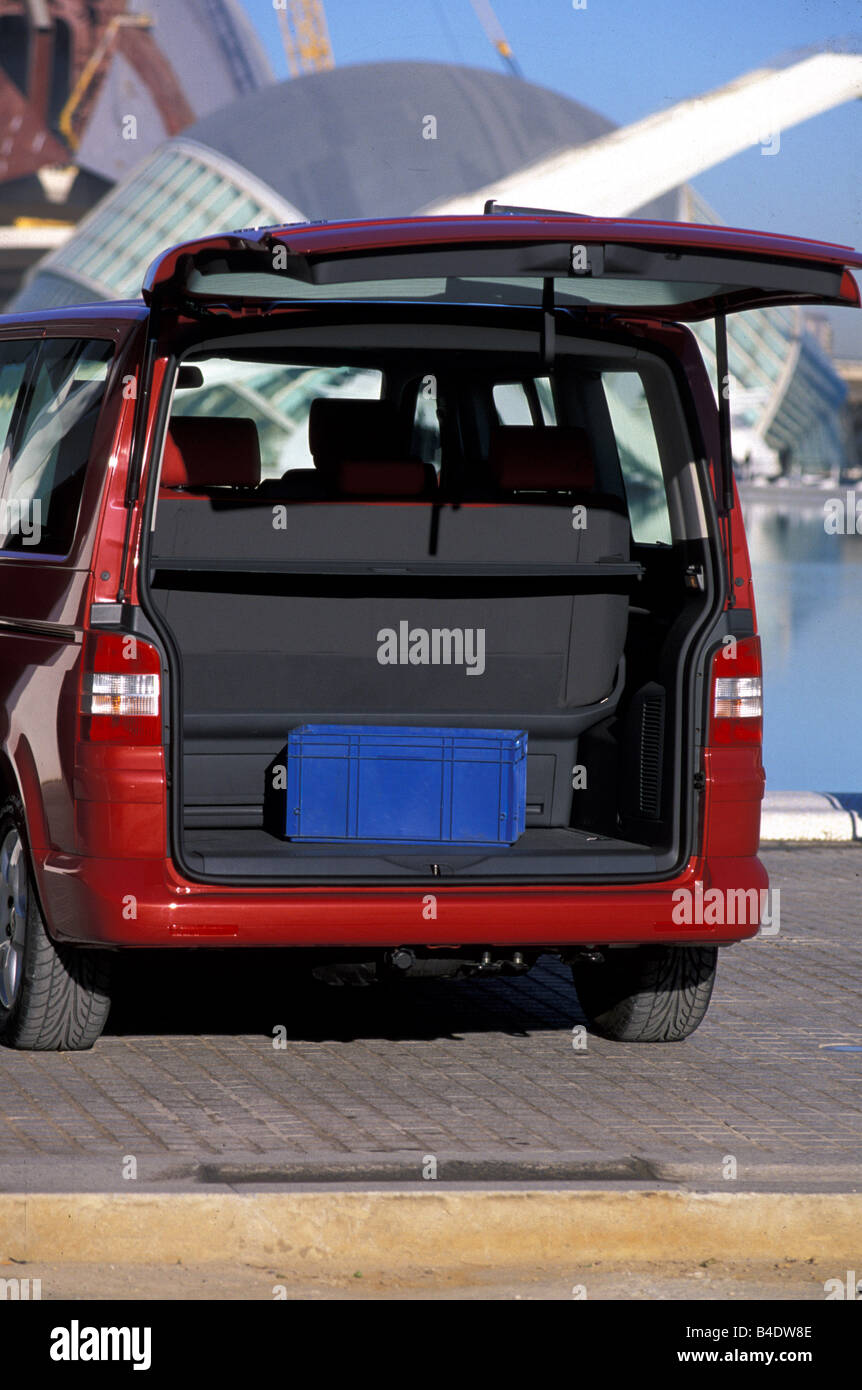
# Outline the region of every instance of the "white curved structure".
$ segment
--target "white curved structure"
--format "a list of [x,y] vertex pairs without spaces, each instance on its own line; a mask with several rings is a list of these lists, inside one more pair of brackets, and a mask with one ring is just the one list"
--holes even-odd
[[862,97],[862,54],[827,52],[807,57],[784,68],[760,68],[706,95],[682,103],[578,147],[561,152],[476,191],[429,205],[421,211],[436,214],[473,214],[490,198],[506,203],[571,210],[597,216],[625,216],[656,197],[747,148],[758,144],[776,153],[781,131],[852,99]]
[[[608,134],[605,120],[554,93],[495,74],[436,64],[373,64],[318,73],[251,94],[162,145],[125,178],[84,218],[67,242],[53,246],[17,297],[17,308],[136,296],[146,267],[164,245],[230,227],[289,222],[337,214],[360,217],[378,214],[403,215],[416,211],[476,214],[486,198],[621,217],[652,203],[646,215],[709,223],[721,221],[685,181],[751,144],[775,150],[781,129],[862,94],[862,55],[824,51],[748,74],[720,89]],[[728,328],[731,406],[738,461],[747,471],[840,472],[847,462],[840,413],[845,391],[832,365],[807,329],[801,309],[779,308],[734,315]],[[474,135],[466,175],[458,150],[416,151],[420,111],[447,110],[450,123]],[[695,327],[708,368],[715,378],[713,329],[708,322]],[[464,194],[439,194],[493,174],[497,181]],[[354,118],[367,102],[379,124],[370,128]],[[391,175],[399,167],[408,170],[401,181]],[[519,131],[519,144],[508,139],[512,127]],[[261,419],[279,404],[269,400]]]

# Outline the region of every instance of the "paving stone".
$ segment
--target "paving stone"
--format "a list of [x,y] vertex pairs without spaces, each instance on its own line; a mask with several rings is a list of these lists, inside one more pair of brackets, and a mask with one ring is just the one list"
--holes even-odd
[[[143,1173],[169,1160],[188,1165],[230,1159],[260,1167],[398,1155],[467,1155],[478,1161],[520,1160],[525,1153],[593,1160],[635,1155],[670,1164],[697,1160],[720,1175],[724,1155],[734,1154],[742,1164],[856,1165],[862,1182],[862,1052],[831,1051],[833,1045],[862,1047],[862,847],[769,849],[763,856],[781,898],[781,931],[722,951],[714,1000],[704,1025],[684,1044],[625,1046],[590,1037],[585,1052],[572,1048],[572,1028],[583,1021],[567,969],[548,957],[526,978],[455,982],[406,982],[396,988],[301,988],[269,953],[238,963],[227,953],[125,958],[125,986],[104,1036],[90,1054],[0,1053],[0,1173],[46,1158],[58,1183],[66,1165],[89,1159],[103,1172],[134,1154]],[[287,1030],[287,1047],[273,1047],[273,1031],[281,1023]]]

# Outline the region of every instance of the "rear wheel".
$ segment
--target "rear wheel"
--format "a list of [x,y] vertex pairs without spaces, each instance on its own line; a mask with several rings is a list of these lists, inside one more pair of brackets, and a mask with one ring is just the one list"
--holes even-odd
[[613,1040],[636,1042],[674,1042],[686,1038],[699,1026],[707,1011],[716,974],[717,947],[650,946],[631,949],[608,950],[603,960],[577,960],[572,966],[572,974],[579,1001],[593,1032]]
[[87,1050],[102,1033],[109,1010],[110,957],[104,952],[84,950],[54,943],[48,934],[37,899],[28,859],[20,803],[13,799],[0,810],[0,1042],[22,1050]]

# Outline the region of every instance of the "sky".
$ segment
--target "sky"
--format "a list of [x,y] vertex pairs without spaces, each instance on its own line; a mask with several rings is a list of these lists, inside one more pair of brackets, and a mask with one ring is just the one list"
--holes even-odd
[[[585,0],[586,8],[575,8],[571,0],[493,0],[494,9],[527,79],[568,95],[623,125],[721,85],[789,51],[855,35],[862,44],[862,8],[849,0],[622,0]],[[852,102],[782,133],[780,153],[766,159],[756,147],[696,178],[696,186],[726,221],[858,244],[862,237],[862,105]],[[353,63],[386,59],[431,59],[499,69],[502,65],[484,34],[469,0],[324,0],[336,62]],[[280,77],[287,75],[278,22],[271,0],[242,0]]]
[[[862,48],[862,10],[855,0],[603,0],[492,0],[496,14],[526,79],[574,98],[623,126],[690,97],[700,95],[792,51],[838,39],[856,38]],[[862,104],[853,101],[782,133],[779,153],[766,158],[758,145],[699,176],[692,182],[726,223],[862,246]],[[502,65],[467,0],[324,0],[336,63],[343,64],[389,59],[432,59],[500,70]],[[274,0],[241,0],[266,47],[277,76],[288,76]],[[839,331],[848,311],[835,311]]]

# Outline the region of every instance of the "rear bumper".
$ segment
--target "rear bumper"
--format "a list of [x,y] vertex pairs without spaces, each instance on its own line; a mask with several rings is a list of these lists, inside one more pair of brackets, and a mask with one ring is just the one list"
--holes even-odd
[[184,879],[169,860],[99,859],[54,852],[37,864],[37,878],[51,933],[57,939],[81,944],[132,947],[233,946],[349,947],[504,945],[536,948],[595,943],[727,943],[756,935],[769,878],[757,857],[733,857],[692,860],[678,878],[657,884],[554,886],[328,886],[291,888],[206,886]]

